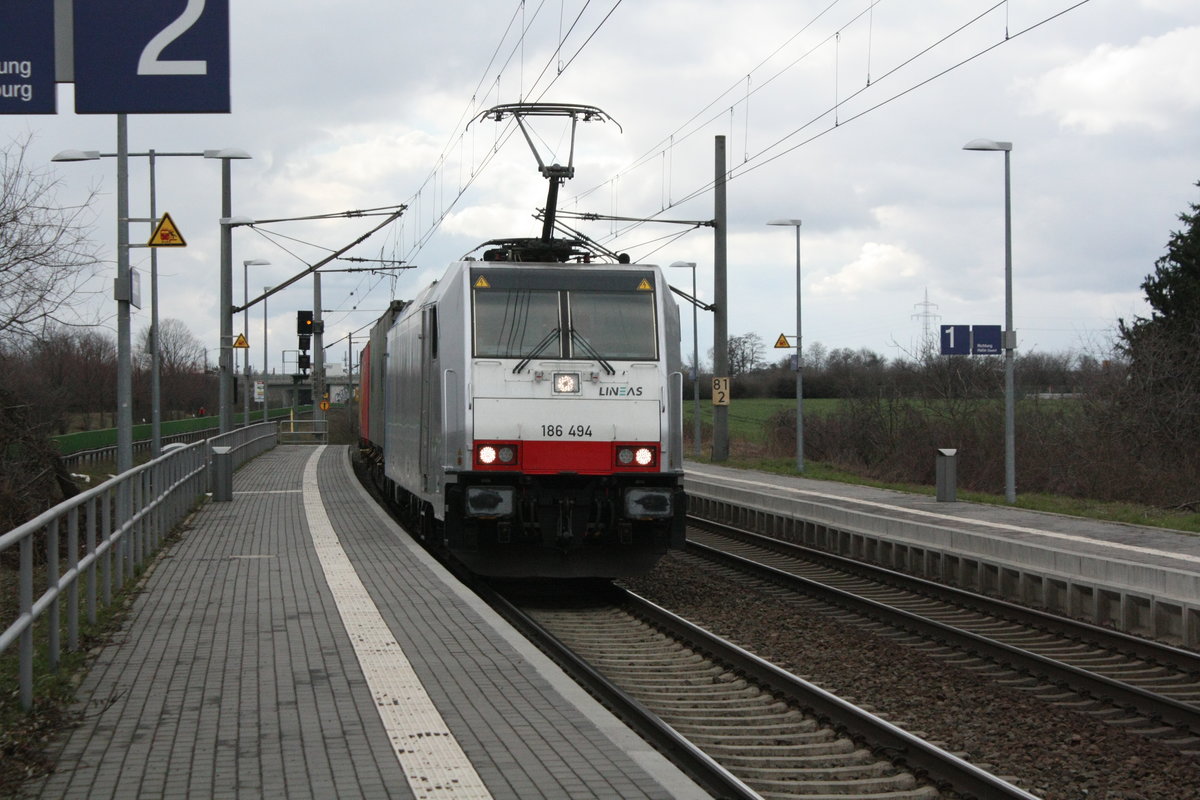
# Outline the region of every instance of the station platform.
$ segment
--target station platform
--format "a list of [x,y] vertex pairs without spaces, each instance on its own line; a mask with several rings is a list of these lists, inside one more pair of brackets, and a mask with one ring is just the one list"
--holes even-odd
[[697,515],[854,558],[860,558],[911,573],[1182,646],[1200,650],[1200,534],[1033,511],[1010,506],[963,502],[939,502],[934,496],[730,468],[696,462],[685,462],[689,510]]
[[155,561],[116,640],[101,649],[78,691],[80,723],[55,745],[56,771],[25,790],[43,798],[519,798],[701,798],[709,796],[604,709],[408,538],[359,485],[344,447],[278,446],[235,473],[233,502],[206,502],[190,519],[182,536]]

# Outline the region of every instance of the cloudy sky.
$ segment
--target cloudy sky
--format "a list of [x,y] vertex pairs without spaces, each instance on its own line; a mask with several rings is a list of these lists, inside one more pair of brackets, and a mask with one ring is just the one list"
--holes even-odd
[[[660,220],[711,220],[715,136],[726,137],[729,169],[729,333],[757,333],[768,344],[795,331],[795,233],[766,221],[801,218],[804,343],[872,350],[894,359],[918,349],[926,326],[1003,322],[1003,154],[962,150],[970,139],[1012,141],[1014,304],[1020,351],[1104,353],[1118,318],[1147,313],[1139,287],[1189,204],[1200,194],[1200,6],[1193,0],[747,0],[568,0],[404,2],[239,0],[231,5],[233,112],[226,115],[138,115],[128,118],[131,152],[242,148],[254,158],[233,163],[233,214],[265,220],[407,204],[405,216],[352,251],[354,257],[401,261],[412,268],[388,274],[338,272],[322,278],[330,361],[346,358],[346,334],[361,334],[392,298],[410,298],[454,261],[490,238],[537,235],[546,189],[528,145],[509,123],[471,120],[493,105],[525,100],[595,105],[614,120],[578,126],[575,178],[563,188],[561,206],[568,211]],[[169,211],[189,245],[160,255],[160,317],[181,319],[214,353],[217,346],[219,165],[197,157],[158,160],[158,212]],[[270,266],[249,266],[251,297],[365,233],[378,219],[267,224],[234,230],[235,298],[241,300],[243,260],[267,259]],[[697,262],[701,298],[712,299],[712,229],[653,222],[572,222],[607,247],[647,263]],[[0,117],[5,140],[32,137],[30,160],[41,164],[65,148],[115,151],[115,116],[74,115],[73,86],[61,85],[56,116]],[[97,190],[95,237],[115,266],[115,162],[54,164],[64,204]],[[281,350],[294,348],[295,310],[312,307],[312,280],[305,278],[268,302],[271,368],[281,369]],[[550,119],[534,121],[535,141],[547,163],[568,159],[568,127]],[[145,158],[131,161],[131,214],[149,216]],[[261,365],[262,306],[251,311],[252,363]],[[110,280],[96,286],[99,315],[114,327]],[[701,359],[712,346],[711,322],[700,313]],[[668,277],[690,292],[691,272],[675,268]],[[132,263],[149,276],[148,250],[135,249]],[[684,308],[684,351],[690,350],[690,309]],[[130,240],[146,241],[151,226],[138,223]],[[135,332],[149,323],[148,305],[134,317]]]

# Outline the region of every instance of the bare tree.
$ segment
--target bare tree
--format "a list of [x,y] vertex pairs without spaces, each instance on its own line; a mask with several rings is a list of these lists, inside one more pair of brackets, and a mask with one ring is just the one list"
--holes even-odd
[[63,312],[85,300],[84,287],[100,267],[96,246],[90,239],[89,209],[91,197],[79,206],[59,206],[55,196],[59,183],[47,170],[32,169],[26,162],[29,137],[22,140],[12,140],[0,150],[0,283],[5,289],[0,295],[0,337],[9,339],[40,335],[48,324],[72,322]]
[[[205,347],[181,320],[169,318],[161,321],[159,325],[159,344],[162,409],[167,418],[171,418],[173,412],[190,413],[207,403],[209,381],[204,374]],[[138,344],[138,359],[148,373],[150,366],[150,331],[148,326],[141,331]]]

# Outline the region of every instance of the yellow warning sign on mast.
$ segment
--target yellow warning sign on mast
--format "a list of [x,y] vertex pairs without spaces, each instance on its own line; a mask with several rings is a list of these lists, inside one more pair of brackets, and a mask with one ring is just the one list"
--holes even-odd
[[775,348],[788,348],[792,347],[788,341],[785,334],[781,333],[776,341],[774,345]]
[[232,346],[233,348],[244,349],[249,349],[249,344],[244,334],[239,333],[235,341]]
[[172,219],[169,213],[164,213],[147,244],[148,247],[187,247],[186,242]]

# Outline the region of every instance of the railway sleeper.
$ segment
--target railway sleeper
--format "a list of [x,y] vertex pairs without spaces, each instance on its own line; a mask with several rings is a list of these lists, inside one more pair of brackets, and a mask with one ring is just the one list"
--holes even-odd
[[703,749],[709,755],[719,760],[721,764],[731,769],[740,766],[753,766],[761,762],[763,758],[785,760],[790,764],[807,765],[813,767],[834,767],[851,763],[861,763],[872,758],[871,751],[861,748],[847,747],[844,751],[833,753],[813,753],[814,748],[794,745],[726,747],[722,745],[706,745]]
[[[737,771],[739,776],[743,781],[760,782],[776,782],[785,784],[802,783],[809,783],[813,781],[833,781],[838,783],[862,780],[880,780],[891,784],[895,778],[912,777],[889,762],[880,760],[867,753],[863,763],[839,766],[796,766],[790,759],[786,766],[754,766]],[[898,788],[907,789],[913,784],[907,784]],[[795,781],[791,780],[791,776],[795,776]]]
[[935,787],[920,785],[910,773],[900,773],[891,776],[832,782],[818,780],[810,781],[804,780],[792,781],[779,779],[751,781],[758,792],[789,792],[808,798],[826,796],[861,798],[884,797],[888,800],[925,800],[942,796]]

